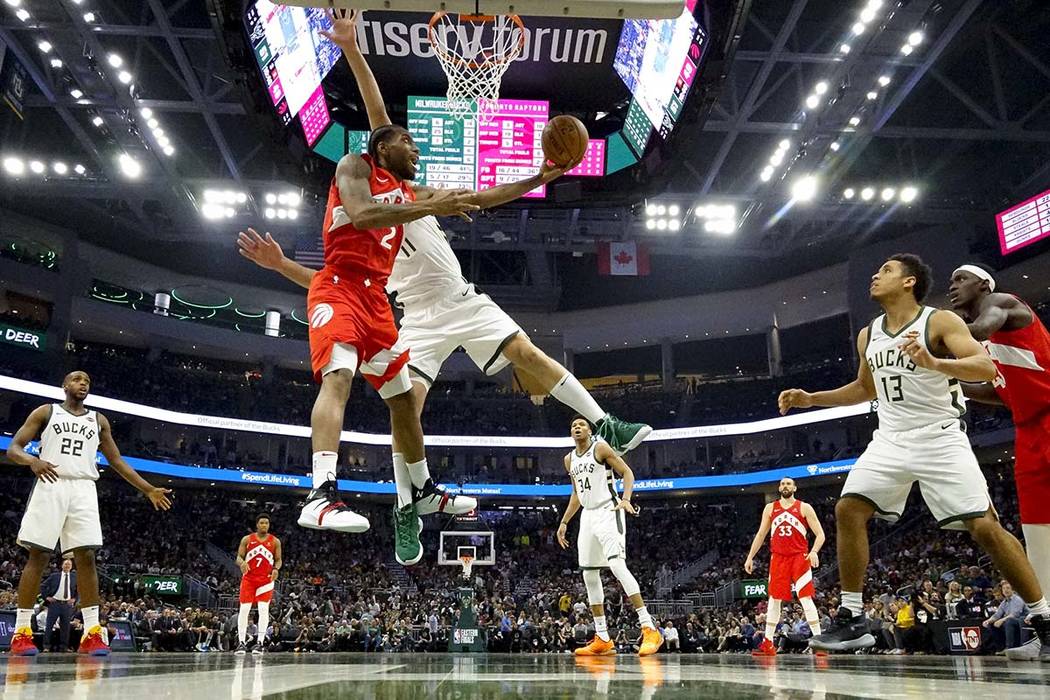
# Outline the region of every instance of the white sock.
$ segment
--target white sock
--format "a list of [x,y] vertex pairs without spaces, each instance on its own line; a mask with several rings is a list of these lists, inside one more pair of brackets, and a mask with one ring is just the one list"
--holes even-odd
[[1022,529],[1025,541],[1028,558],[1031,563],[1044,594],[1050,594],[1050,524],[1022,524]]
[[417,488],[421,488],[431,477],[425,457],[422,461],[407,464],[407,470],[411,480],[412,485]]
[[251,605],[250,603],[242,603],[239,608],[237,621],[238,635],[238,641],[242,644],[246,643]]
[[843,591],[841,597],[841,605],[851,611],[854,617],[862,617],[864,613],[863,602],[863,596],[862,592],[847,592]]
[[1045,597],[1044,597],[1033,603],[1026,603],[1027,606],[1031,615],[1039,615],[1045,617],[1050,617],[1050,608]]
[[772,642],[774,638],[777,626],[780,621],[782,612],[782,601],[772,597],[768,598],[765,638]]
[[772,644],[775,636],[776,627],[776,623],[770,624],[768,621],[765,627],[765,639],[769,640]]
[[607,626],[607,621],[605,616],[595,616],[593,617],[596,635],[600,639],[607,642],[610,641]]
[[260,645],[264,643],[269,623],[269,603],[261,602],[258,605],[258,641]]
[[402,453],[393,453],[392,457],[393,463],[393,468],[397,493],[397,506],[400,508],[412,503],[412,483],[405,458]]
[[639,621],[641,627],[645,628],[646,627],[655,629],[651,616],[646,607],[644,606],[636,609]]
[[606,414],[577,379],[571,374],[567,372],[554,386],[549,392],[549,395],[576,411],[594,425],[603,419]]
[[84,628],[85,633],[88,633],[96,627],[99,626],[99,605],[93,605],[95,606],[82,607],[81,610],[83,618]]
[[31,628],[31,625],[34,611],[31,609],[27,609],[17,608],[15,630],[17,631],[26,628]]
[[822,634],[821,625],[819,620],[807,620],[807,624],[809,625],[811,632],[813,636],[818,636]]
[[336,479],[338,454],[335,452],[321,451],[313,453],[312,464],[312,478],[313,488],[317,488],[327,481]]

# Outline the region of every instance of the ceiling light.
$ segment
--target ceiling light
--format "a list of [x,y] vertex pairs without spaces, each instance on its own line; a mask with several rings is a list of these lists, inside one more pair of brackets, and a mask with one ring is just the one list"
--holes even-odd
[[730,219],[715,219],[705,222],[704,228],[706,232],[727,235],[733,233],[736,229],[736,222]]
[[159,122],[154,118],[150,118],[147,122],[147,126],[151,129],[155,129],[159,127]]
[[[673,204],[668,207],[668,215],[672,217],[678,216],[680,212],[680,208],[677,204]],[[289,205],[292,205],[291,201],[288,201]],[[291,194],[288,199],[291,200]]]
[[781,165],[783,161],[784,156],[782,151],[777,151],[771,156],[769,161],[772,166],[777,167]]
[[118,158],[118,163],[123,174],[130,179],[136,179],[141,175],[142,167],[140,163],[128,154],[122,153]]
[[913,186],[905,186],[900,192],[900,200],[904,203],[911,203],[917,198],[918,194],[917,188]]
[[883,75],[878,78],[878,82],[880,86],[884,87],[888,86],[891,82],[891,77],[888,75]]
[[839,52],[843,54],[848,54],[851,50],[851,45],[847,43],[842,43],[839,47]]
[[15,157],[9,156],[4,158],[3,163],[3,167],[6,172],[11,175],[16,176],[22,175],[25,170],[25,163],[20,159]]
[[236,203],[241,204],[245,204],[247,201],[247,194],[243,192],[237,192],[236,195]]
[[35,174],[43,174],[46,170],[44,163],[36,160],[29,162],[29,169]]
[[14,8],[18,8],[21,4],[21,0],[5,0],[6,4]]
[[30,13],[23,8],[19,8],[15,13],[17,18],[23,22],[28,21],[30,17]]
[[806,107],[811,110],[815,109],[819,106],[820,102],[819,96],[815,94],[810,94],[807,98],[805,102]]
[[[289,192],[287,195],[287,202],[289,206],[294,207],[298,207],[301,202],[301,195],[297,192]],[[674,211],[671,215],[677,215],[679,209],[677,205],[673,205]]]
[[861,119],[857,116],[852,116],[849,121],[849,125],[855,127],[859,125],[861,121]]
[[[662,231],[667,229],[668,223],[666,219],[657,219],[657,229]],[[283,210],[278,212],[279,216],[283,213]]]
[[827,81],[821,81],[816,84],[815,89],[816,94],[821,95],[826,94],[829,88]]
[[[277,200],[278,204],[283,205],[287,204],[288,198],[287,193],[283,193],[277,196]],[[661,210],[659,213],[663,213]]]
[[[264,216],[268,219],[272,219],[276,217],[276,211],[272,208],[269,207],[264,210]],[[647,220],[647,228],[651,229],[655,228],[655,220]]]
[[214,220],[223,218],[226,215],[225,208],[218,204],[214,203],[206,203],[201,208],[201,214],[207,219]]
[[867,4],[867,8],[871,9],[872,11],[876,11],[881,8],[883,4],[883,0],[869,0]]
[[[663,216],[666,212],[666,207],[661,204],[656,206],[656,214],[659,216]],[[282,197],[278,197],[278,201],[282,203],[281,201]]]
[[[277,209],[277,219],[283,219],[287,218],[287,211],[284,209]],[[666,224],[665,220],[660,220],[660,223]]]
[[900,50],[903,55],[907,56],[911,55],[914,49],[910,44],[904,44]]
[[236,213],[234,209],[227,206],[224,210],[224,215],[228,218],[232,218],[234,217]]
[[162,147],[164,154],[169,157],[174,155],[175,150],[172,146],[168,145]]
[[860,18],[861,22],[868,23],[872,22],[876,16],[876,12],[871,8],[867,6],[860,14]]
[[793,184],[791,190],[792,197],[795,201],[802,202],[807,202],[813,200],[817,193],[819,183],[817,177],[813,175],[805,175],[796,180]]
[[74,88],[70,90],[70,94],[73,98],[78,100],[82,98],[84,93],[78,88]]
[[896,193],[895,188],[887,187],[882,190],[881,195],[881,199],[885,202],[889,202],[895,197]]
[[123,65],[123,61],[122,57],[114,53],[110,53],[107,58],[109,65],[114,68],[119,68]]
[[66,175],[68,172],[68,166],[63,162],[55,162],[52,164],[52,168],[55,173],[59,175]]
[[165,133],[163,129],[159,128],[158,128],[153,131],[154,136],[158,139],[165,137]]
[[875,91],[869,91],[866,96],[869,101],[873,101],[877,99],[879,94]]
[[53,47],[51,43],[46,40],[42,40],[38,42],[38,49],[45,54],[50,52]]
[[846,188],[843,193],[843,197],[848,200],[853,198],[856,194],[854,188]]
[[50,60],[50,66],[53,68],[62,68],[63,64],[62,60],[56,57],[51,59]]
[[774,173],[774,170],[772,166],[767,166],[760,172],[760,179],[764,182],[768,182],[772,177]]
[[153,114],[152,109],[144,107],[140,109],[140,114],[144,119],[148,119],[152,118]]
[[[288,218],[294,220],[298,218],[298,212],[293,209],[288,210]],[[672,221],[672,230],[678,230],[680,223],[677,219]]]
[[157,141],[161,148],[164,148],[170,145],[170,139],[165,136],[160,136],[162,137],[157,137]]
[[133,79],[132,74],[127,71],[122,70],[118,74],[118,79],[121,83],[126,84],[130,84]]
[[909,34],[907,42],[909,46],[915,47],[919,46],[924,40],[924,34],[921,30],[917,30]]
[[79,175],[86,175],[86,168],[81,164],[76,164],[73,171]]
[[[647,216],[656,216],[657,208],[655,204],[647,204],[646,207],[645,212]],[[266,196],[267,203],[272,204],[276,203],[276,195],[269,193]]]
[[83,14],[83,20],[88,23],[93,23],[96,18],[94,12],[88,12]]
[[865,24],[861,22],[858,22],[853,25],[851,29],[854,34],[859,36],[863,34],[866,28]]
[[866,187],[861,190],[860,195],[862,200],[869,201],[873,199],[875,195],[875,190],[871,187]]
[[835,141],[830,144],[830,149],[835,152],[839,151],[841,147],[841,144],[837,141]]

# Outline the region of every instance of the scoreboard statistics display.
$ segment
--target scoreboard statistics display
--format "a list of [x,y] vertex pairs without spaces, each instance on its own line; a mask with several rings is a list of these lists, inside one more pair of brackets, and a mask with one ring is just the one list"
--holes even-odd
[[1050,189],[996,215],[996,220],[1002,254],[1007,254],[1046,238],[1050,237]]

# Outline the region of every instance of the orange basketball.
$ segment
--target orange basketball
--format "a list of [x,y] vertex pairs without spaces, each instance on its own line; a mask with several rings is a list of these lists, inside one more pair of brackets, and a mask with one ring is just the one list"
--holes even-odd
[[558,166],[564,166],[581,161],[587,150],[589,135],[585,125],[576,117],[569,115],[559,115],[549,121],[542,134],[542,147],[546,159]]

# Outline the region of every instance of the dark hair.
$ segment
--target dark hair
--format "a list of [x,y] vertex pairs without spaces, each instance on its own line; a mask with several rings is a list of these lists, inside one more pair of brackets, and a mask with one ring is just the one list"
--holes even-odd
[[892,255],[889,260],[898,262],[902,265],[905,275],[915,277],[916,281],[912,291],[916,301],[921,303],[926,297],[930,289],[932,278],[932,268],[928,265],[917,255],[904,253]]
[[268,520],[269,522],[270,518],[269,514],[265,513],[262,513],[257,516],[255,523],[258,524],[258,522],[264,519]]
[[377,128],[371,132],[369,139],[367,152],[374,160],[378,160],[378,147],[380,143],[390,142],[396,135],[406,131],[403,127],[392,124],[388,124]]
[[570,426],[578,420],[582,420],[587,423],[592,432],[594,431],[596,426],[592,423],[587,418],[580,414],[575,414],[570,421]]

